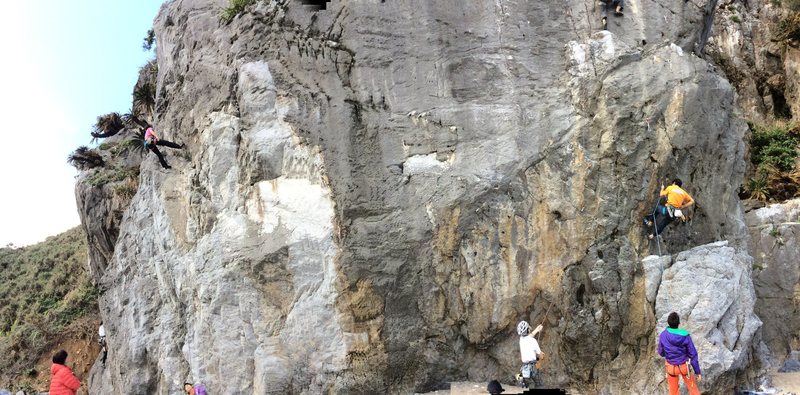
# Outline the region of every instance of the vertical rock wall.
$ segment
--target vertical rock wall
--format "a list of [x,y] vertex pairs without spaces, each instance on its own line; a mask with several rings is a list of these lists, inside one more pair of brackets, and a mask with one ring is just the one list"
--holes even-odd
[[[261,1],[226,26],[218,21],[227,1],[176,0],[165,5],[155,23],[158,46],[158,89],[155,126],[166,139],[188,144],[185,153],[169,152],[173,170],[162,171],[153,157],[143,162],[138,191],[122,219],[111,257],[95,273],[102,287],[101,306],[110,340],[109,369],[91,385],[98,394],[125,387],[135,393],[177,393],[183,381],[201,381],[214,393],[405,393],[453,380],[508,377],[518,368],[515,324],[522,319],[544,323],[545,381],[587,392],[613,393],[622,388],[654,389],[657,385],[654,334],[658,317],[648,297],[641,258],[655,250],[643,237],[640,219],[652,210],[653,197],[661,183],[680,176],[699,203],[689,224],[673,226],[662,247],[670,253],[722,239],[740,240],[745,233],[735,192],[743,172],[745,124],[735,116],[733,87],[696,53],[704,42],[712,1],[630,1],[625,18],[612,21],[610,32],[597,32],[600,11],[590,2],[458,1],[331,2],[327,10],[315,12],[289,1]],[[106,218],[83,209],[88,230]]]
[[800,350],[800,320],[798,316],[798,306],[800,306],[800,257],[798,253],[800,218],[800,201],[794,200],[785,203],[772,205],[748,212],[745,217],[752,237],[750,244],[750,249],[753,256],[753,281],[758,298],[756,305],[756,312],[764,321],[764,337],[776,365],[780,366],[785,358],[793,351]]
[[762,122],[772,117],[790,118],[799,113],[800,75],[798,65],[800,50],[792,31],[796,22],[792,19],[796,13],[789,10],[790,4],[767,0],[740,0],[723,3],[716,10],[714,31],[709,40],[707,51],[710,57],[736,88],[742,115],[751,121]]

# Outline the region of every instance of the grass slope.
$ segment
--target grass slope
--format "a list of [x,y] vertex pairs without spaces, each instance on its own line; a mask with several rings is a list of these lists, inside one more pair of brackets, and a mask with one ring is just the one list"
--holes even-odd
[[85,333],[78,334],[70,325],[87,316],[98,317],[97,292],[91,282],[87,267],[87,248],[85,234],[79,226],[35,245],[18,248],[0,248],[0,385],[39,373],[34,367],[38,359],[53,346],[70,337],[86,337]]

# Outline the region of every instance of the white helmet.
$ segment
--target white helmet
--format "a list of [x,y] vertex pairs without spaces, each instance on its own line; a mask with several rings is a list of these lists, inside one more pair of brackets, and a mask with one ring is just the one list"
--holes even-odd
[[517,326],[517,332],[519,336],[525,336],[529,333],[530,329],[530,325],[525,321],[520,321]]

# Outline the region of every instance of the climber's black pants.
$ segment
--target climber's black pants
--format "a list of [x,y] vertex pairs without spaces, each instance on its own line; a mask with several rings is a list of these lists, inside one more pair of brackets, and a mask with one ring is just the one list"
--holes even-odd
[[665,207],[660,205],[656,210],[655,218],[656,216],[656,234],[661,235],[664,229],[671,223],[675,220],[675,217],[670,216]]
[[615,12],[615,8],[618,6],[624,8],[624,0],[606,0],[604,5],[601,5],[601,11],[602,17],[606,17],[609,11],[613,13]]
[[182,147],[175,143],[165,140],[159,140],[154,144],[148,144],[148,149],[156,154],[163,168],[170,168],[168,164],[164,158],[162,153],[158,150],[157,146],[165,146],[171,148],[177,149],[181,149]]

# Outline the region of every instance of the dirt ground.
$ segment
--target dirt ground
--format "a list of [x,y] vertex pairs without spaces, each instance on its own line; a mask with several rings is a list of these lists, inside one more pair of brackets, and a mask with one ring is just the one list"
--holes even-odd
[[[446,395],[450,394],[455,395],[484,395],[488,393],[486,389],[487,389],[488,382],[452,382],[450,390],[441,390],[430,392],[424,394],[441,395]],[[502,384],[504,390],[503,395],[510,394],[520,394],[524,391],[522,388],[511,385]]]
[[780,389],[782,391],[778,394],[796,394],[800,395],[800,372],[796,372],[794,373],[775,373],[772,375],[773,383],[773,387]]
[[[425,393],[425,395],[486,395],[487,382],[453,382],[451,386],[450,390],[442,390]],[[800,372],[795,373],[774,373],[772,376],[774,387],[780,390],[776,395],[800,395]],[[507,385],[503,384],[504,390],[503,395],[510,394],[519,394],[523,393],[523,389],[512,385]]]
[[40,357],[35,366],[36,373],[32,376],[17,378],[16,383],[27,383],[40,392],[49,392],[50,368],[52,364],[52,355],[62,348],[68,352],[67,364],[73,371],[77,378],[81,381],[82,385],[77,395],[87,395],[88,391],[85,385],[88,374],[100,351],[96,331],[100,322],[95,319],[88,317],[72,324],[66,332],[66,337]]

